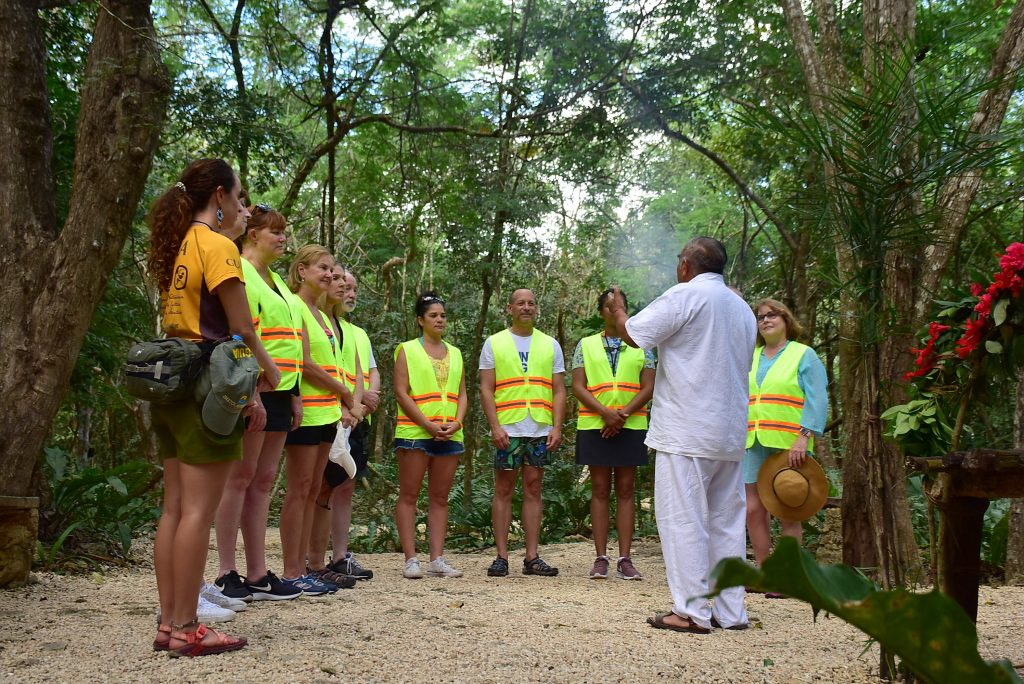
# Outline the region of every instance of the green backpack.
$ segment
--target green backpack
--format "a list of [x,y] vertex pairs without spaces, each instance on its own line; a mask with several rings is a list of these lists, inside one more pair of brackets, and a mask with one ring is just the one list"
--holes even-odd
[[130,349],[124,366],[125,386],[128,393],[137,398],[157,403],[173,403],[192,396],[192,387],[205,362],[204,353],[200,346],[189,340],[176,337],[137,343]]

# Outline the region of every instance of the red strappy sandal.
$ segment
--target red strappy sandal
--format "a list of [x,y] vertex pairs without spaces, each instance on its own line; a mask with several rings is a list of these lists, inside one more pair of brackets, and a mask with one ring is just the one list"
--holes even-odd
[[[185,632],[178,630],[172,631],[170,639],[185,642],[185,646],[175,648],[169,647],[171,654],[177,657],[195,657],[223,653],[238,650],[246,646],[248,640],[244,637],[234,637],[206,627],[204,624],[199,624],[195,632]],[[204,643],[204,638],[211,633],[216,639],[210,643]]]
[[158,623],[157,629],[158,633],[157,637],[153,642],[153,651],[168,651],[170,648],[170,639],[171,629],[170,625]]

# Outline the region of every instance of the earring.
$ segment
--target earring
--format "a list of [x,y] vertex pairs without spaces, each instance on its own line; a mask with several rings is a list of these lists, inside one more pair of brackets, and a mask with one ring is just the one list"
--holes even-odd
[[219,228],[221,227],[223,220],[223,213],[222,209],[218,207],[217,212],[216,210],[216,215],[218,227]]

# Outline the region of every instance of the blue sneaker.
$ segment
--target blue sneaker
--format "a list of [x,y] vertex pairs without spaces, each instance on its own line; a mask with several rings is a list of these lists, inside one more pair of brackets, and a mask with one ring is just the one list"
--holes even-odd
[[290,588],[297,589],[307,596],[321,596],[325,594],[332,593],[328,586],[316,578],[305,575],[297,578],[281,578],[282,584]]

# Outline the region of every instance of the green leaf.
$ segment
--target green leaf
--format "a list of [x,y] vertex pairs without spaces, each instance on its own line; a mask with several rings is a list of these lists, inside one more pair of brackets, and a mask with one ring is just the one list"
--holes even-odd
[[997,301],[993,307],[991,312],[994,325],[999,327],[1007,319],[1007,311],[1010,299],[1004,298]]
[[979,654],[976,628],[961,607],[948,596],[937,591],[919,594],[903,590],[879,591],[874,584],[846,565],[822,566],[792,538],[782,537],[777,544],[775,552],[765,561],[761,571],[739,558],[724,559],[711,573],[711,582],[717,592],[729,587],[744,586],[758,592],[778,592],[810,604],[815,615],[823,610],[846,621],[876,641],[889,652],[896,654],[907,667],[926,682],[935,684],[977,681],[1000,683],[1021,681],[1008,662],[986,663]]
[[991,340],[986,340],[985,345],[986,351],[991,354],[1001,354],[1003,350],[1002,344],[997,341]]
[[111,475],[106,478],[106,480],[114,490],[123,496],[127,496],[128,492],[127,488],[123,481],[119,477]]

